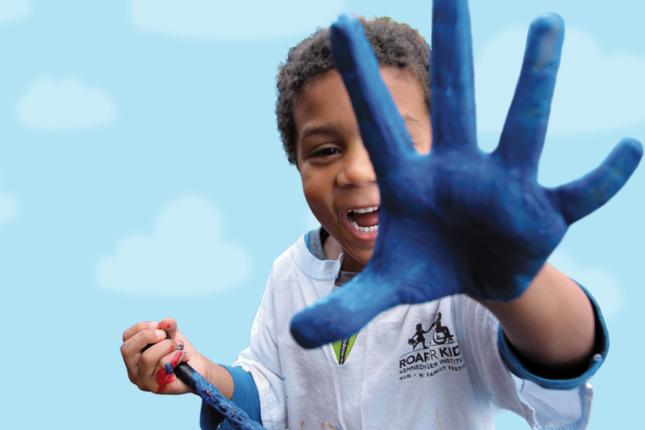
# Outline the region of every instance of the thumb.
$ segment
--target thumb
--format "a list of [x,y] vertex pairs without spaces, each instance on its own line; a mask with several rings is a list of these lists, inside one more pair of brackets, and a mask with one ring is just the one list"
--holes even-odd
[[638,165],[643,155],[642,145],[636,139],[624,138],[597,168],[581,178],[559,187],[553,190],[561,206],[563,215],[569,225],[596,210],[610,199],[623,187]]
[[399,303],[394,285],[374,282],[373,277],[369,271],[363,271],[350,282],[333,292],[328,296],[295,315],[291,322],[290,328],[292,336],[302,347],[310,349],[348,337],[357,332],[380,312],[394,306]]

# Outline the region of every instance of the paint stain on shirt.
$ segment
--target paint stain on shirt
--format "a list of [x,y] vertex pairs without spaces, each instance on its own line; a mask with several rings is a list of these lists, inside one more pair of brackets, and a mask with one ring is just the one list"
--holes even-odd
[[322,429],[325,430],[338,430],[336,426],[333,425],[329,422],[325,420],[322,424]]

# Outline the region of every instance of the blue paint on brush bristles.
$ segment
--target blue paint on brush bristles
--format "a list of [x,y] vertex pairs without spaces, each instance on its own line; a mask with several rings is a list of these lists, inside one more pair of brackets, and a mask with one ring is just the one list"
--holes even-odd
[[181,363],[173,370],[179,379],[193,389],[195,393],[199,396],[218,413],[228,421],[232,427],[238,430],[266,430],[263,426],[251,419],[246,412],[226,397],[220,393],[218,389],[190,366],[185,363]]
[[312,348],[347,337],[356,332],[380,312],[400,304],[422,303],[450,295],[463,293],[480,300],[508,301],[521,296],[560,241],[571,224],[593,212],[613,197],[633,173],[642,156],[642,145],[634,139],[623,139],[600,166],[581,178],[555,188],[542,187],[537,181],[538,164],[545,137],[564,35],[564,22],[559,16],[551,14],[535,19],[529,30],[522,69],[497,150],[486,154],[477,147],[470,22],[467,0],[434,0],[433,8],[431,71],[431,95],[432,151],[425,156],[416,152],[400,115],[379,73],[379,66],[360,24],[355,18],[343,16],[331,27],[330,38],[334,60],[350,96],[363,140],[376,173],[381,199],[378,237],[369,263],[350,283],[295,316],[291,324],[292,335],[301,346]]

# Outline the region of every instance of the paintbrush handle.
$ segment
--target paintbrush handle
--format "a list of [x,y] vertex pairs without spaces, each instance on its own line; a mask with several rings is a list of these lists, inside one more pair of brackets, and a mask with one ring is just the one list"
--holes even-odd
[[185,363],[181,363],[175,367],[174,372],[179,379],[187,385],[208,404],[212,407],[227,420],[228,420],[232,427],[238,430],[267,430],[258,423],[252,420],[245,411],[240,408],[230,400],[220,393],[218,389],[190,366]]
[[194,380],[192,375],[197,372],[189,365],[185,363],[180,363],[174,368],[174,372],[177,377],[194,391],[196,392],[196,384]]

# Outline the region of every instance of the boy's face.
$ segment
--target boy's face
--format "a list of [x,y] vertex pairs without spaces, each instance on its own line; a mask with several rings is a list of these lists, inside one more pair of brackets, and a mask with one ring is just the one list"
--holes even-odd
[[[371,210],[380,206],[380,197],[375,174],[366,149],[363,144],[349,96],[338,72],[332,70],[316,78],[305,86],[295,103],[294,116],[296,131],[296,143],[297,163],[306,199],[315,216],[328,233],[338,241],[344,251],[343,270],[358,271],[366,265],[372,254],[378,231],[378,210]],[[431,128],[429,115],[421,86],[411,73],[388,67],[381,67],[381,74],[406,125],[408,131],[419,153],[428,153],[431,145]]]

